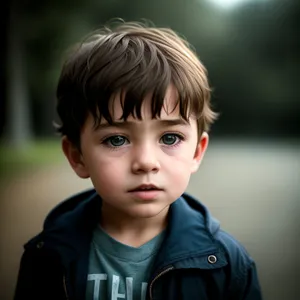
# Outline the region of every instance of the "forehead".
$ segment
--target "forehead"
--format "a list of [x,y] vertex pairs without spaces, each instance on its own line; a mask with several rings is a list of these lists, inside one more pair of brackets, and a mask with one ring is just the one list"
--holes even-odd
[[[177,119],[180,114],[178,102],[178,93],[176,88],[172,84],[167,88],[163,104],[160,114],[160,119],[167,119],[177,117]],[[113,100],[110,104],[110,113],[113,120],[121,120],[123,113],[123,107],[122,102],[125,96],[121,94],[123,93],[119,93],[115,95]],[[142,120],[148,119],[152,119],[152,96],[149,92],[145,97],[142,103],[141,110],[141,114]],[[131,120],[135,118],[131,115],[127,119]],[[101,123],[106,121],[102,120]]]

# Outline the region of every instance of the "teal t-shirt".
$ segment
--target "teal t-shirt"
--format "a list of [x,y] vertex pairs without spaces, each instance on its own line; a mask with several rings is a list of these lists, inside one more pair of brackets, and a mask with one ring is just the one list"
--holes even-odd
[[99,226],[94,231],[91,245],[89,261],[89,268],[87,281],[86,300],[117,300],[121,299],[130,300],[145,300],[148,282],[155,257],[161,245],[165,235],[164,231],[148,242],[138,248],[132,247],[121,243],[111,237]]

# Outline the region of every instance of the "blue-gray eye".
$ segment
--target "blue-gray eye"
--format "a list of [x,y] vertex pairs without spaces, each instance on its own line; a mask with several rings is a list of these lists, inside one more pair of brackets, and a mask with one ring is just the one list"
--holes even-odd
[[126,140],[126,138],[122,136],[114,136],[110,137],[107,139],[110,144],[115,147],[119,147],[125,144]]
[[166,145],[171,145],[175,144],[178,140],[179,139],[178,135],[174,134],[166,134],[161,137],[161,142]]

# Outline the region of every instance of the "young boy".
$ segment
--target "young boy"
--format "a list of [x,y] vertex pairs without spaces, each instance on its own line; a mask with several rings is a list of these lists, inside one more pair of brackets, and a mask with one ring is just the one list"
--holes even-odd
[[57,111],[61,121],[58,130],[62,135],[62,149],[72,168],[79,177],[91,179],[94,189],[75,195],[56,207],[46,218],[43,231],[25,245],[14,300],[27,299],[125,300],[191,300],[202,299],[258,300],[262,298],[254,261],[234,238],[219,228],[219,223],[211,217],[204,205],[185,192],[191,175],[198,169],[208,144],[208,130],[216,116],[210,106],[210,89],[205,68],[186,42],[170,29],[156,28],[134,23],[122,23],[112,29],[105,28],[94,34],[71,53],[63,67],[57,90]]

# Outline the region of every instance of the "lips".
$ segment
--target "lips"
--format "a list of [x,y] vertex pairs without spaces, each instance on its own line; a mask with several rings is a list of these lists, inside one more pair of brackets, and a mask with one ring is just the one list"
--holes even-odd
[[143,184],[133,189],[129,190],[129,192],[144,191],[156,191],[163,190],[161,189],[155,185],[153,184]]
[[161,193],[162,189],[153,184],[143,184],[131,190],[129,190],[130,195],[135,199],[136,199],[139,201],[148,201],[146,202],[152,201],[158,199]]

